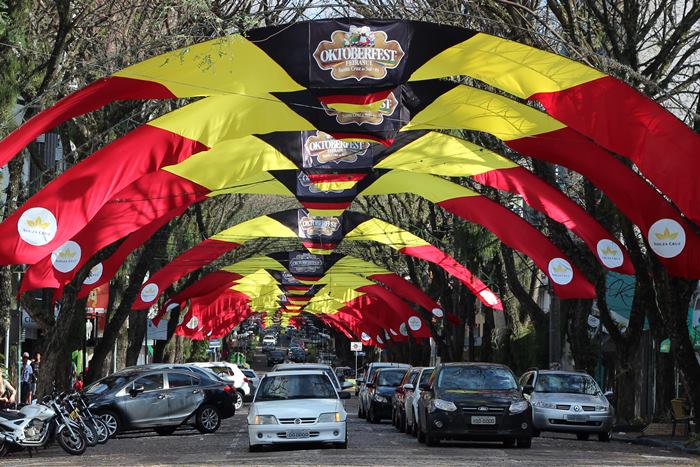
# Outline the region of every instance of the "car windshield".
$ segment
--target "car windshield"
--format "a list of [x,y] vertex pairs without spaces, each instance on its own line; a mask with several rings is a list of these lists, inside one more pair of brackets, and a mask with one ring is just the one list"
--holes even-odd
[[504,368],[496,367],[445,367],[439,374],[437,384],[437,388],[444,390],[508,390],[517,388],[517,384],[514,377],[510,371]]
[[129,382],[133,375],[117,375],[119,374],[109,376],[97,381],[86,388],[85,392],[88,394],[101,394],[111,390],[116,387],[120,387],[124,386],[128,382]]
[[429,383],[429,381],[433,371],[432,367],[431,369],[427,369],[422,372],[419,383],[419,386]]
[[377,377],[377,386],[391,386],[398,387],[406,372],[405,370],[382,370]]
[[594,395],[600,395],[600,390],[594,379],[588,375],[580,374],[540,374],[537,378],[535,389],[536,392],[551,393],[568,393]]
[[326,376],[322,374],[309,374],[305,375],[281,375],[269,377],[265,377],[262,381],[255,398],[256,402],[277,400],[300,399],[336,399],[337,395],[333,386]]

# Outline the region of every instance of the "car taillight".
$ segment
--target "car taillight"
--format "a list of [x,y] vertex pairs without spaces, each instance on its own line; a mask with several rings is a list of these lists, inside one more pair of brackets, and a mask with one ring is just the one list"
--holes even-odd
[[251,383],[251,380],[249,378],[245,377],[243,378],[245,379],[243,379],[245,383]]
[[226,391],[227,393],[232,391],[233,390],[230,385],[225,385],[224,389],[225,393]]

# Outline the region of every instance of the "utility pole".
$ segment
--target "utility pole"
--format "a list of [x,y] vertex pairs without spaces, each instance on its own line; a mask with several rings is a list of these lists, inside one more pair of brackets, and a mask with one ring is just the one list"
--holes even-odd
[[561,365],[561,327],[560,304],[560,298],[550,290],[551,302],[549,312],[549,365],[556,364]]

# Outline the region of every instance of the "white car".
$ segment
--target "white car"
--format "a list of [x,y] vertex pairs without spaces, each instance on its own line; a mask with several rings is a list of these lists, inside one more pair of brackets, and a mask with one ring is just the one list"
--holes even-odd
[[271,372],[263,376],[248,414],[249,449],[252,452],[261,451],[264,445],[307,442],[316,443],[332,443],[340,448],[347,449],[347,429],[346,424],[347,414],[340,399],[349,397],[349,393],[345,392],[338,393],[328,376],[321,370],[301,370],[297,371]]
[[277,344],[277,339],[275,336],[267,334],[263,339],[262,342],[263,345],[276,346]]
[[244,399],[249,400],[252,396],[252,392],[249,378],[243,374],[237,365],[227,362],[197,362],[192,364],[202,368],[207,368],[211,370],[215,373],[223,380],[230,384],[235,388],[237,397],[234,408],[238,411],[243,405]]

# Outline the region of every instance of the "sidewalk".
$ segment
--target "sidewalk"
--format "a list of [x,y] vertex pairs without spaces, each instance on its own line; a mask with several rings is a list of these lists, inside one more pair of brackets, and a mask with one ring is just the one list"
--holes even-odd
[[700,448],[688,448],[683,445],[688,439],[678,437],[672,438],[669,436],[647,436],[640,432],[614,432],[612,439],[613,441],[624,442],[641,445],[677,450],[687,454],[700,455]]

